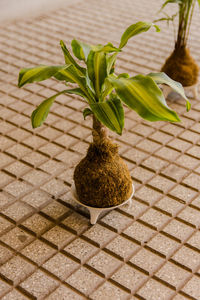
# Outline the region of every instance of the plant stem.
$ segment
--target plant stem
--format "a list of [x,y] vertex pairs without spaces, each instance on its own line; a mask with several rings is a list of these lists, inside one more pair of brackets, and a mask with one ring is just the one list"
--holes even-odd
[[93,128],[92,132],[93,138],[93,142],[97,145],[103,143],[107,138],[108,140],[108,130],[93,114]]
[[187,42],[190,28],[192,16],[193,14],[195,1],[193,0],[186,0],[179,4],[179,24],[178,29],[177,40],[175,46],[176,50],[186,47]]

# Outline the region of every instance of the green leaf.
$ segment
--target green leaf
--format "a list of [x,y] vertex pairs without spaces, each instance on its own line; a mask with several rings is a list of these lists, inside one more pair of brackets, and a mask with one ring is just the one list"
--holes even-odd
[[32,126],[34,128],[40,127],[46,119],[48,115],[50,109],[53,103],[57,96],[67,93],[68,94],[75,94],[87,99],[86,95],[85,95],[81,89],[77,88],[73,89],[64,90],[60,92],[45,100],[33,111],[31,116]]
[[132,78],[115,78],[113,75],[108,78],[113,85],[117,94],[124,103],[132,109],[136,111],[142,118],[151,121],[157,121],[161,120],[165,121],[176,122],[180,121],[180,120],[175,111],[172,110],[168,107],[164,97],[161,91],[154,81],[150,77],[142,75],[138,75]]
[[122,49],[116,48],[116,47],[111,44],[113,43],[109,43],[105,45],[100,45],[102,44],[95,46],[94,47],[93,45],[92,50],[97,52],[100,51],[106,53],[116,52],[120,52],[121,50]]
[[87,57],[88,57],[90,51],[92,50],[92,46],[88,44],[84,43],[74,39],[75,40],[72,40],[71,44],[74,55],[80,60],[82,60],[87,61]]
[[65,91],[62,91],[45,100],[33,111],[31,116],[32,126],[34,128],[40,127],[43,123],[47,117],[50,109],[53,103],[57,96],[58,96],[63,93],[65,93]]
[[107,64],[107,73],[108,75],[113,73],[114,71],[114,67],[117,55],[117,53],[113,53],[115,54],[109,56],[109,55],[106,56]]
[[79,71],[80,75],[83,74],[87,73],[86,72],[85,68],[83,68],[77,64],[73,57],[71,55],[63,41],[61,39],[60,43],[65,59],[66,66],[67,65],[71,64]]
[[85,121],[86,117],[94,113],[92,111],[90,108],[85,108],[83,112],[84,119]]
[[108,78],[106,78],[103,85],[102,86],[101,92],[101,96],[99,100],[100,102],[104,101],[105,97],[110,94],[113,90],[114,89],[112,84],[111,84],[109,80],[106,79]]
[[176,92],[180,94],[186,101],[186,107],[187,111],[189,111],[191,107],[191,104],[187,98],[185,94],[183,86],[178,82],[173,80],[167,75],[163,72],[159,73],[151,73],[146,76],[148,76],[152,78],[157,84],[165,84],[169,86]]
[[121,50],[115,47],[110,43],[109,43],[105,45],[98,44],[100,45],[91,45],[78,41],[74,39],[71,44],[72,48],[74,54],[78,59],[83,60],[86,62],[89,54],[91,50],[95,52],[102,52],[106,53],[115,52],[120,52]]
[[[161,8],[161,11],[167,4],[172,3],[182,4],[183,0],[168,0],[166,1],[165,1]],[[198,1],[199,1],[200,0],[198,0]]]
[[109,101],[95,103],[90,105],[93,112],[97,119],[101,122],[107,127],[113,131],[116,132],[121,135],[124,125],[124,112],[122,104],[120,100],[120,99],[115,98],[117,99],[111,100],[107,100]]
[[74,94],[80,96],[85,99],[88,100],[86,95],[85,94],[80,88],[75,88],[73,89],[65,90],[65,93],[70,94]]
[[127,73],[122,73],[118,75],[118,78],[123,78],[121,77],[125,78],[129,78],[129,74]]
[[158,26],[152,23],[144,22],[138,22],[134,24],[133,24],[126,29],[121,38],[121,41],[119,47],[120,49],[124,47],[127,43],[130,38],[143,32],[149,31],[148,30],[153,26],[155,27],[157,32],[161,31],[160,30]]
[[98,99],[100,98],[100,94],[101,88],[107,75],[106,55],[106,54],[102,52],[98,52],[90,51],[90,53],[87,60],[87,65],[88,73],[89,77],[92,82],[94,86],[95,91]]
[[64,78],[66,78],[66,80],[70,80],[69,79],[73,82],[77,83],[82,91],[83,91],[84,95],[87,97],[88,101],[95,101],[92,93],[89,89],[86,83],[86,77],[84,76],[80,76],[80,74],[76,68],[72,65],[68,65],[65,69],[60,70],[57,74],[59,75],[59,74]]
[[18,86],[21,87],[26,84],[29,83],[37,82],[45,80],[53,76],[60,70],[66,67],[67,66],[49,66],[41,65],[36,67],[30,68],[25,68],[20,70],[18,80]]
[[199,5],[200,8],[200,0],[197,0],[197,1]]

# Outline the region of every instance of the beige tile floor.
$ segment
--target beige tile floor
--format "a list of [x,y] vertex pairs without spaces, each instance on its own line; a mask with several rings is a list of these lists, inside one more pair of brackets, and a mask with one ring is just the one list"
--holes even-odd
[[[170,106],[177,110],[182,117],[182,124],[172,124],[161,122],[151,124],[142,120],[134,113],[126,109],[126,128],[122,137],[117,136],[121,154],[128,164],[136,189],[132,208],[123,207],[106,215],[94,226],[89,225],[87,213],[75,205],[71,198],[70,191],[74,166],[83,156],[91,139],[90,132],[91,120],[83,120],[82,113],[85,103],[77,97],[62,96],[57,99],[44,126],[32,131],[29,117],[33,109],[46,97],[53,94],[61,89],[61,84],[53,80],[28,86],[22,89],[17,88],[17,75],[20,68],[40,64],[59,64],[64,61],[59,46],[59,40],[63,39],[68,45],[73,37],[91,43],[104,43],[111,41],[116,45],[125,27],[139,20],[153,20],[162,0],[146,0],[86,0],[37,18],[0,26],[0,103],[1,107],[0,122],[0,208],[0,298],[4,300],[39,299],[69,300],[76,299],[114,300],[121,299],[142,299],[163,300],[200,299],[200,159],[200,99],[191,99],[193,109],[186,114],[183,101],[169,102]],[[153,31],[131,40],[125,51],[121,54],[117,70],[134,74],[140,72],[145,74],[151,71],[158,71],[172,48],[173,42],[172,30],[162,24],[163,31],[158,34]],[[199,16],[197,10],[193,22],[190,43],[191,53],[200,65],[200,54]]]

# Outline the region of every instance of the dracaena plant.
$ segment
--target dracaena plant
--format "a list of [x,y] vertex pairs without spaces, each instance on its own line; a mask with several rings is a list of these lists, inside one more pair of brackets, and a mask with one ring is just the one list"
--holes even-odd
[[123,103],[135,111],[144,119],[151,121],[158,121],[160,120],[174,122],[179,122],[180,120],[176,112],[168,107],[162,92],[158,85],[162,84],[166,84],[170,86],[184,98],[185,97],[187,110],[190,110],[190,104],[185,95],[182,86],[168,77],[165,73],[151,73],[147,75],[138,75],[130,78],[128,74],[115,74],[115,68],[116,59],[130,38],[148,30],[153,26],[159,31],[159,27],[151,23],[143,22],[137,22],[126,29],[122,36],[118,47],[113,46],[110,42],[105,45],[90,45],[76,40],[72,40],[71,45],[74,56],[80,61],[85,62],[85,67],[73,58],[62,40],[60,43],[65,59],[65,65],[48,66],[42,65],[32,68],[26,68],[21,70],[19,74],[18,86],[21,87],[26,84],[45,80],[52,77],[62,82],[66,85],[70,83],[76,84],[76,87],[65,89],[45,100],[34,110],[31,116],[32,124],[33,128],[39,127],[44,122],[55,99],[61,94],[75,94],[80,96],[86,100],[88,107],[83,111],[84,119],[88,114],[93,114],[99,122],[111,130],[121,135],[124,125],[124,114]]
[[[178,6],[178,10],[174,15],[170,16],[165,12],[164,11],[165,17],[161,18],[155,21],[164,21],[171,22],[173,23],[174,31],[175,44],[175,48],[179,49],[183,47],[186,47],[189,35],[191,24],[192,19],[194,11],[195,4],[198,3],[200,7],[200,0],[168,0],[163,3],[163,4],[161,8],[161,12],[168,4],[177,4]],[[176,30],[176,27],[174,22],[175,18],[178,14],[178,30]]]
[[[157,20],[158,21],[167,21],[168,25],[170,21],[172,21],[174,30],[174,38],[175,40],[174,49],[170,56],[167,58],[164,64],[160,70],[164,72],[171,78],[181,83],[184,87],[189,86],[193,86],[198,82],[198,78],[199,68],[197,64],[191,55],[187,45],[190,29],[191,23],[196,2],[200,5],[200,0],[166,0],[161,7],[161,11],[169,4],[173,3],[178,5],[178,10],[174,15],[170,16],[165,13],[165,17]],[[178,14],[178,26],[177,31],[174,20]]]

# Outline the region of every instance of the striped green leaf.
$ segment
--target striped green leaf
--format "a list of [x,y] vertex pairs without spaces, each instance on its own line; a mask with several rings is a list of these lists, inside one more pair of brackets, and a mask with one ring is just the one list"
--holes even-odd
[[150,77],[142,75],[138,75],[132,78],[115,78],[113,75],[108,78],[113,85],[117,94],[122,101],[129,107],[134,110],[144,119],[151,121],[157,121],[161,120],[165,121],[176,122],[180,121],[180,120],[175,111],[172,110],[168,107],[164,97],[161,91],[154,81]]
[[88,44],[84,43],[74,39],[75,40],[72,40],[71,44],[74,55],[80,60],[82,60],[87,61],[87,57],[88,57],[90,51],[92,50],[92,46]]
[[102,44],[96,45],[90,45],[79,41],[74,39],[71,44],[74,55],[80,60],[84,60],[86,63],[89,54],[91,50],[95,52],[102,52],[106,53],[117,52],[121,51],[121,50],[113,46],[112,43],[109,43],[105,45],[100,45]]
[[106,78],[103,85],[102,84],[101,95],[99,101],[101,102],[105,100],[106,96],[110,94],[113,90],[114,89],[113,86],[109,80],[106,79],[108,78]]
[[94,96],[91,91],[88,87],[86,81],[86,77],[84,76],[80,76],[80,74],[76,68],[72,65],[70,65],[65,68],[65,69],[60,70],[57,74],[62,76],[62,78],[66,78],[66,80],[71,80],[71,82],[77,83],[84,94],[90,103],[90,101],[93,102],[94,102]]
[[49,66],[41,65],[36,67],[31,68],[27,68],[21,69],[19,74],[18,81],[18,86],[21,87],[28,83],[29,83],[37,82],[45,80],[53,76],[60,70],[61,70],[67,66]]
[[115,47],[115,45],[114,47],[112,43],[109,43],[105,45],[100,45],[102,44],[95,46],[93,46],[92,49],[94,51],[100,51],[106,53],[116,52],[120,52],[122,50],[118,48]]
[[178,82],[173,80],[167,75],[163,72],[159,72],[161,73],[151,73],[146,76],[148,76],[152,78],[157,84],[165,84],[169,86],[176,92],[180,94],[186,101],[186,107],[187,111],[189,111],[191,107],[191,104],[187,98],[185,94],[183,86]]
[[100,94],[101,88],[107,76],[107,72],[106,55],[104,52],[98,52],[90,51],[90,53],[88,57],[87,62],[88,75],[93,84],[96,94],[98,100],[100,98]]
[[60,92],[45,100],[33,111],[31,116],[32,126],[34,128],[40,127],[46,119],[48,115],[50,109],[52,105],[56,98],[57,97],[62,94],[75,94],[87,99],[86,95],[84,93],[81,89],[77,88],[73,89],[64,90]]
[[32,113],[31,117],[32,127],[35,128],[40,127],[46,119],[48,115],[50,109],[53,103],[57,96],[58,96],[63,93],[65,93],[65,91],[62,91],[43,101]]
[[83,116],[85,121],[86,117],[94,113],[92,111],[90,108],[85,108],[83,111]]
[[115,98],[117,99],[109,100],[104,102],[100,102],[96,103],[90,105],[93,112],[97,119],[101,122],[107,127],[111,130],[121,135],[124,125],[124,112],[122,104],[120,100],[120,99]]
[[[182,4],[183,2],[183,0],[166,0],[162,6],[161,9],[163,9],[167,4],[172,3]],[[200,0],[198,0],[198,1],[199,1]]]
[[61,39],[60,43],[65,59],[66,66],[67,65],[72,64],[77,70],[77,71],[81,74],[79,75],[84,74],[86,73],[86,69],[78,65],[77,63],[71,55],[69,51],[63,41]]
[[113,73],[114,71],[114,66],[116,61],[117,53],[113,53],[115,54],[109,55],[107,54],[106,58],[107,62],[107,73],[108,75]]
[[83,91],[79,88],[75,88],[73,89],[65,90],[65,93],[72,94],[74,94],[80,96],[84,98],[88,98],[87,97]]
[[134,24],[133,24],[126,29],[121,38],[121,41],[119,47],[120,49],[124,47],[127,43],[130,38],[143,32],[149,31],[148,30],[153,26],[155,27],[157,32],[160,31],[159,27],[156,25],[152,23],[144,22],[138,22]]

